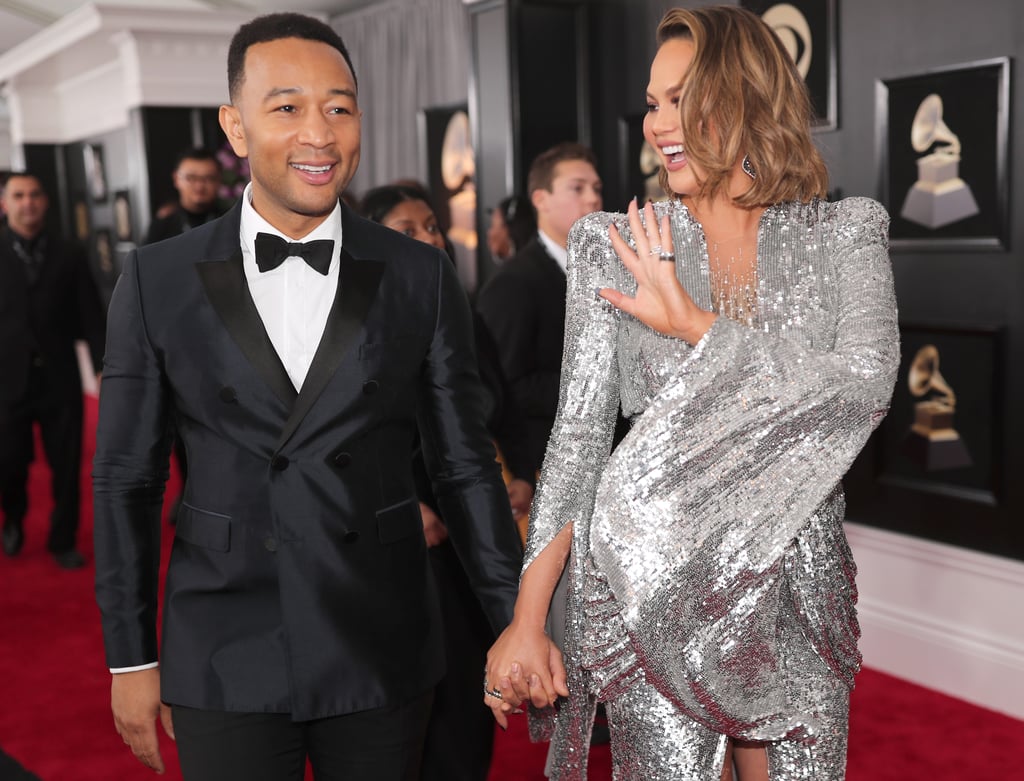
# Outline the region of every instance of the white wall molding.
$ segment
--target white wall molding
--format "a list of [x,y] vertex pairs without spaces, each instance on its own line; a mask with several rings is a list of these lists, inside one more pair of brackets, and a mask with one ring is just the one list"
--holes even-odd
[[0,77],[12,107],[10,133],[13,144],[40,143],[68,143],[127,126],[130,110],[142,106],[216,107],[227,101],[226,57],[230,39],[239,26],[258,12],[160,9],[87,4],[0,56]]
[[861,525],[850,523],[845,527],[858,564],[859,609],[865,665],[1018,718],[1024,718],[1024,586],[1024,563]]

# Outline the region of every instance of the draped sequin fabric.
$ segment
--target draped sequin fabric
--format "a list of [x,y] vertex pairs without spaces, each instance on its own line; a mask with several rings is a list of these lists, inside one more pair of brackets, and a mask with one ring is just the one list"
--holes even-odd
[[[624,215],[597,213],[578,222],[570,235],[566,340],[559,408],[533,507],[525,567],[567,523],[574,523],[564,639],[572,693],[556,713],[532,722],[535,736],[554,729],[553,779],[584,779],[590,724],[597,699],[605,700],[631,750],[612,753],[617,779],[717,778],[722,756],[717,738],[708,744],[706,732],[768,742],[773,779],[841,779],[844,775],[848,698],[858,666],[855,569],[842,527],[844,507],[839,481],[888,409],[899,359],[896,307],[887,244],[888,215],[878,203],[860,197],[836,203],[781,204],[765,210],[758,227],[756,309],[743,325],[721,315],[696,347],[658,334],[595,295],[604,286],[634,294],[636,285],[610,247],[609,222],[631,241]],[[699,307],[713,309],[708,249],[701,227],[681,202],[657,204],[657,213],[670,215],[678,278]],[[620,404],[631,431],[610,455],[616,412]],[[672,717],[704,727],[651,736]],[[685,758],[691,770],[671,772]]]

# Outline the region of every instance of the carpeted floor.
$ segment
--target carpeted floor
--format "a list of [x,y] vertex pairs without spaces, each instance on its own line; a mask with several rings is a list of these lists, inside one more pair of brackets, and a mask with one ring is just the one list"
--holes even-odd
[[[27,542],[17,559],[0,558],[0,748],[44,781],[129,781],[154,777],[132,757],[114,731],[109,712],[109,676],[105,668],[97,610],[92,595],[92,566],[73,572],[59,571],[44,549],[49,504],[46,465],[37,462],[31,474],[33,506],[26,524]],[[860,675],[853,697],[848,778],[852,781],[967,781],[1024,779],[1018,754],[1024,747],[1024,723],[868,669]],[[490,781],[541,781],[546,747],[527,743],[523,719],[517,719],[507,733],[498,732]],[[82,552],[92,561],[90,492],[88,481],[96,403],[86,400],[86,451],[83,463],[83,521],[80,539]],[[605,746],[593,749],[590,779],[610,779],[609,749]],[[166,779],[181,779],[172,742],[165,739]],[[0,755],[0,781],[13,781],[19,776],[7,759]]]

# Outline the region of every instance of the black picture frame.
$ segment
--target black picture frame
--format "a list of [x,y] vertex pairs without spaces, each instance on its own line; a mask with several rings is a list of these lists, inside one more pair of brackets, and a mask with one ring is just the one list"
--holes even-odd
[[[889,412],[876,445],[880,448],[879,478],[883,483],[987,505],[998,505],[1001,493],[1000,456],[1001,450],[1000,393],[1001,387],[1000,328],[970,328],[928,324],[905,324],[900,327],[902,360]],[[941,396],[944,384],[956,398],[949,426],[958,439],[936,439],[937,444],[959,450],[959,456],[926,458],[921,435],[915,431],[917,407],[928,396]],[[936,369],[928,381],[932,384],[924,395],[916,397],[910,387],[915,362],[925,362],[929,346],[935,349]],[[929,372],[916,371],[918,380]]]
[[133,243],[133,220],[130,191],[120,190],[114,193],[113,205],[114,235],[118,243]]
[[96,275],[103,280],[114,278],[118,272],[116,267],[114,243],[112,237],[112,231],[108,228],[98,228],[93,231],[93,261]]
[[88,144],[83,144],[83,159],[86,185],[90,196],[93,202],[98,203],[106,202],[108,196],[107,179],[104,161],[104,155],[102,146],[98,144]]
[[794,58],[806,84],[813,108],[813,129],[817,131],[829,131],[838,129],[838,25],[837,0],[789,0],[783,3],[776,0],[740,0],[739,5],[760,15],[776,32]]
[[72,199],[72,215],[74,234],[77,240],[85,245],[90,241],[91,235],[91,223],[89,206],[84,192],[77,192]]
[[893,249],[953,251],[966,249],[1000,251],[1008,249],[1009,168],[1008,163],[1010,78],[1011,60],[1006,56],[933,69],[919,74],[876,81],[876,134],[880,199],[891,213],[890,240]]
[[[479,239],[486,234],[486,228],[479,225],[475,183],[475,169],[464,167],[465,174],[458,182],[446,181],[443,162],[446,153],[445,142],[451,124],[459,114],[464,115],[464,127],[469,131],[468,105],[463,103],[423,108],[418,112],[417,121],[418,140],[421,152],[421,174],[432,198],[435,214],[453,252],[460,281],[468,293],[475,293],[478,276],[478,258],[482,248],[486,251],[486,242]],[[466,138],[470,145],[470,159],[475,160],[471,152],[472,138]],[[485,204],[486,210],[498,204]]]
[[[1013,491],[1006,490],[1005,451],[1014,435],[1007,423],[1012,409],[1005,393],[1008,360],[1006,327],[994,324],[951,325],[933,322],[904,322],[900,327],[902,359],[888,414],[845,477],[848,520],[971,549],[1024,560],[1024,538],[1019,521],[1024,511]],[[921,402],[940,401],[948,395],[943,385],[956,397],[952,412],[943,417],[917,407]],[[912,368],[929,345],[934,346],[938,363],[918,362],[914,380],[920,396],[911,391]]]
[[444,232],[448,231],[451,225],[451,216],[444,204],[459,191],[446,186],[442,172],[442,149],[445,133],[451,119],[459,112],[468,113],[468,105],[463,103],[424,108],[418,112],[417,123],[418,142],[421,152],[421,172],[424,182],[435,201],[434,205],[439,224]]

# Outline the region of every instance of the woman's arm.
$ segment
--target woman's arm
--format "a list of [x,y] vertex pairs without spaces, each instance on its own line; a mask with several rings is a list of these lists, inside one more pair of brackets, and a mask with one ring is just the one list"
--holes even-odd
[[553,705],[558,695],[568,696],[565,670],[560,651],[544,631],[552,595],[567,561],[571,545],[572,523],[566,525],[534,560],[523,574],[511,624],[504,630],[488,653],[484,690],[499,688],[503,697],[497,698],[491,693],[484,696],[485,704],[491,708],[497,721],[503,728],[507,726],[506,714],[527,700],[537,707]]
[[607,239],[607,224],[611,215],[597,213],[580,220],[570,233],[567,284],[567,311],[558,408],[531,513],[523,575],[511,625],[499,639],[489,655],[486,690],[497,687],[502,699],[486,694],[485,698],[499,723],[505,726],[505,715],[527,700],[539,708],[553,704],[558,694],[567,695],[566,678],[560,652],[544,632],[552,595],[569,558],[575,524],[589,522],[599,481],[610,452],[619,400],[619,383],[616,347],[619,317],[607,303],[595,295],[595,289],[621,277],[621,270]]

